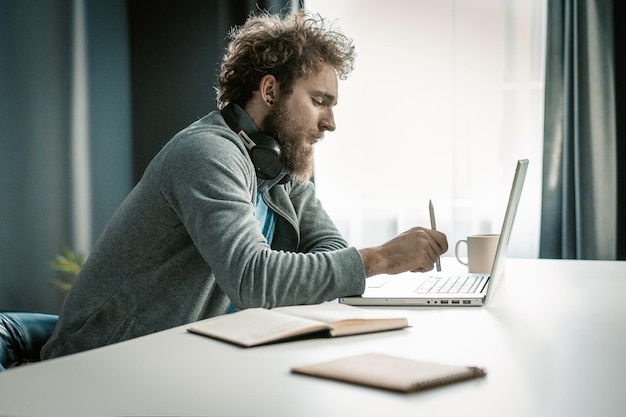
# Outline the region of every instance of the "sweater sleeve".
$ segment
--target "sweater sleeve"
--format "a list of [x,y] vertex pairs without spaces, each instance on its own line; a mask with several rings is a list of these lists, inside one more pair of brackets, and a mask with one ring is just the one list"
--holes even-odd
[[263,307],[268,308],[285,305],[318,303],[345,295],[362,293],[364,286],[364,269],[358,250],[347,247],[336,231],[331,233],[332,239],[323,239],[312,231],[315,223],[321,220],[327,225],[326,215],[322,210],[317,218],[314,213],[321,209],[314,200],[302,200],[302,216],[313,216],[307,227],[305,252],[272,250],[263,236],[255,217],[254,206],[256,179],[253,167],[243,148],[227,137],[197,130],[180,141],[170,152],[162,173],[162,193],[185,227],[203,259],[210,267],[218,284],[237,308]]

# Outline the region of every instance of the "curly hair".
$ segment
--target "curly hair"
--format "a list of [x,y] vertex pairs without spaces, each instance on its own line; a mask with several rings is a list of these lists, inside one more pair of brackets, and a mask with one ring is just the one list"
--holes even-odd
[[217,102],[220,109],[233,102],[244,107],[258,88],[261,78],[268,74],[274,75],[280,84],[280,92],[288,95],[291,91],[294,81],[300,78],[317,72],[323,64],[329,64],[334,67],[340,79],[345,80],[354,68],[355,50],[352,40],[336,30],[320,15],[302,11],[281,17],[264,12],[257,16],[251,16],[243,26],[233,28],[228,35],[231,41],[226,50],[221,66],[217,89]]

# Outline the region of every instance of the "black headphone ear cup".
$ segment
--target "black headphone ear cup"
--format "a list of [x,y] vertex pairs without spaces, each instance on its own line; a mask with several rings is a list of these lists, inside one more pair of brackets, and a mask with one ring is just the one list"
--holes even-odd
[[226,123],[230,129],[239,134],[244,142],[256,171],[256,175],[261,179],[272,180],[283,172],[284,166],[284,159],[282,150],[278,142],[270,136],[262,133],[253,133],[249,135],[239,128],[233,105],[229,104],[220,111]]
[[284,159],[281,147],[276,140],[269,136],[261,133],[254,133],[250,135],[250,138],[256,145],[249,151],[251,159],[255,167],[257,174],[260,178],[270,180],[275,178],[284,170]]

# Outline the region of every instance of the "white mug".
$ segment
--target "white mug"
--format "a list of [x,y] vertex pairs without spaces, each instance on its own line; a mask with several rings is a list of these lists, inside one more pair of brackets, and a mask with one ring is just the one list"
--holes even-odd
[[[487,273],[491,272],[499,239],[499,234],[478,234],[468,236],[467,239],[461,240],[456,243],[455,250],[455,256],[460,263],[467,266],[470,273]],[[464,242],[467,246],[467,262],[463,261],[460,256],[460,247]]]

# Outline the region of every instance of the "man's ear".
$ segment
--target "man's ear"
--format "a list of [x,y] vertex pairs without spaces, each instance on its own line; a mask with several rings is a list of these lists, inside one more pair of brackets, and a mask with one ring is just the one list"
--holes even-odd
[[260,82],[260,90],[259,90],[263,100],[268,106],[272,106],[277,97],[278,93],[278,82],[274,76],[270,74],[266,74],[268,75],[263,76]]

